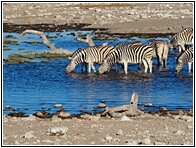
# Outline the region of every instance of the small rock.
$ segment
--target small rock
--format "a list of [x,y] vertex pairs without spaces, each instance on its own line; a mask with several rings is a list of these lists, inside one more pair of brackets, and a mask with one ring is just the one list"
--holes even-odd
[[178,130],[174,132],[176,135],[182,135],[184,133],[180,130]]
[[126,116],[124,116],[119,120],[124,121],[131,121],[131,119]]
[[67,118],[71,117],[71,114],[67,112],[60,112],[58,116],[63,118]]
[[32,131],[28,131],[30,132],[26,132],[24,136],[24,138],[28,139],[35,138],[37,138],[32,134],[35,132]]
[[10,110],[11,108],[10,104],[9,106],[8,104],[5,108],[6,110]]
[[99,103],[97,107],[100,108],[105,108],[107,106],[103,103]]
[[57,135],[61,135],[59,136],[65,135],[68,130],[68,127],[66,126],[62,126],[64,127],[55,127],[48,129],[47,134],[48,135],[52,136]]
[[54,107],[57,108],[61,108],[62,106],[62,104],[55,104]]
[[165,107],[162,107],[161,110],[162,111],[166,111],[169,110]]
[[143,105],[146,107],[152,107],[152,104],[150,103]]
[[151,141],[150,138],[145,138],[142,140],[142,144],[149,145],[151,145]]
[[85,115],[81,115],[79,116],[83,119],[89,119],[90,115],[88,114],[83,114]]
[[106,136],[105,138],[106,140],[111,141],[113,138],[110,136]]
[[193,126],[192,125],[188,125],[187,128],[188,129],[193,129]]

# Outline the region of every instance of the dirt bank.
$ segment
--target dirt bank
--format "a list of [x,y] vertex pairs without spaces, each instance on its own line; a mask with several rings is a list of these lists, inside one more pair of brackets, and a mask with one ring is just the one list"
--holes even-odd
[[106,29],[103,33],[116,34],[127,34],[131,33],[140,35],[146,33],[151,34],[164,33],[170,34],[178,32],[183,28],[189,27],[193,27],[193,3],[119,3],[97,3],[99,4],[91,3],[50,3],[44,3],[40,4],[34,3],[3,3],[3,20],[5,30],[8,24],[15,25],[26,25],[39,24],[40,31],[42,27],[40,24],[52,24],[56,26],[63,25],[64,29],[69,28],[75,28],[79,25],[84,24],[86,25],[78,27],[84,29]]

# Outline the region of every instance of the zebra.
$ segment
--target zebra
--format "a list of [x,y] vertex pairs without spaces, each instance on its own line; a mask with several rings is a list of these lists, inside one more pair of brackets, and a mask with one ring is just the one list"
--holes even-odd
[[[70,57],[68,57],[69,60],[73,60],[71,59],[77,55],[75,54],[77,54],[83,50],[89,47],[82,47],[84,48],[80,48],[73,53]],[[81,64],[81,71],[84,72],[84,68],[85,66],[85,71],[87,71],[87,63],[83,62]]]
[[[182,30],[182,31],[176,34],[168,40],[168,45],[170,49],[173,48],[177,48],[175,47],[179,46],[179,52],[186,51],[185,50],[185,45],[192,45],[193,43],[193,28],[189,27]],[[182,48],[182,51],[181,50]]]
[[95,73],[96,71],[96,70],[93,64],[94,62],[100,64],[101,64],[103,59],[111,52],[115,51],[117,49],[112,46],[88,46],[90,47],[86,47],[80,48],[73,53],[70,59],[70,62],[66,68],[65,72],[68,73],[69,73],[74,70],[76,66],[80,63],[88,63],[88,73],[90,73],[92,68]]
[[162,68],[166,68],[166,64],[169,51],[169,49],[167,43],[163,42],[165,41],[159,40],[161,41],[152,42],[148,44],[153,47],[153,58],[157,58],[158,65],[159,67],[161,61],[162,64]]
[[144,71],[147,72],[148,68],[149,68],[150,73],[152,73],[152,62],[153,48],[149,45],[141,44],[139,45],[132,45],[131,47],[127,46],[116,47],[116,50],[108,55],[103,61],[103,62],[100,67],[98,71],[99,74],[101,74],[108,70],[108,69],[110,66],[110,65],[115,63],[120,62],[124,64],[124,71],[127,76],[127,70],[128,62],[133,63],[139,63],[143,62],[145,69]]
[[193,47],[190,47],[190,48],[183,52],[177,57],[176,62],[176,66],[175,73],[178,74],[181,70],[183,68],[183,64],[186,62],[188,62],[188,71],[190,74],[191,70],[191,65],[193,61]]

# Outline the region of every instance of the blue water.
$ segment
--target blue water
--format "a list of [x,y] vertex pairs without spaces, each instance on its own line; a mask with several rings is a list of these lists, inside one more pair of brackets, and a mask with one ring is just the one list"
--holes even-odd
[[[129,64],[128,75],[125,75],[122,69],[118,74],[114,70],[107,74],[102,74],[102,75],[82,73],[80,69],[80,65],[77,66],[73,73],[67,74],[64,71],[69,62],[68,58],[53,60],[47,63],[40,62],[12,65],[3,64],[3,109],[7,104],[18,109],[17,111],[25,112],[28,115],[42,110],[41,107],[45,106],[45,110],[51,113],[55,112],[60,109],[53,108],[55,104],[62,104],[65,110],[73,114],[77,114],[81,111],[93,112],[100,110],[95,108],[103,99],[108,107],[124,105],[125,104],[129,104],[132,93],[137,92],[139,96],[139,104],[151,103],[154,107],[146,109],[147,111],[151,109],[155,110],[162,106],[166,107],[170,110],[174,110],[180,108],[186,111],[188,109],[193,107],[193,74],[188,74],[187,64],[185,64],[183,69],[178,76],[174,74],[175,66],[175,57],[178,55],[172,50],[168,58],[166,69],[157,68],[155,58],[153,61],[153,74],[146,74],[141,70],[137,70],[137,65],[133,64]],[[88,45],[87,44],[76,41],[74,36],[68,35],[68,32],[62,32],[60,38],[48,39],[57,46],[74,51],[78,48]],[[25,47],[25,51],[33,49],[33,51],[42,51],[48,48],[43,44],[34,45],[23,43],[25,40],[28,41],[30,37],[33,40],[39,40],[38,36],[30,34],[24,36],[24,39],[17,39],[21,44],[16,46],[13,45],[8,47],[14,46],[11,51],[3,51],[3,58],[7,57],[10,53],[17,52],[25,52],[23,51],[19,51],[18,48]],[[119,39],[115,41],[111,41],[110,45],[115,45],[119,43],[126,43],[132,40],[123,39]],[[95,45],[100,45],[107,40],[103,41],[95,41]],[[135,39],[140,40],[147,43],[149,39],[141,39],[136,37]],[[8,114],[12,110],[4,110],[4,114]],[[57,33],[47,33],[52,36]],[[13,33],[14,37],[19,34]],[[4,33],[4,36],[9,34],[11,33]],[[167,38],[161,38],[166,41],[167,41]],[[99,65],[95,65],[98,70]],[[144,106],[139,106],[140,108],[144,108]]]

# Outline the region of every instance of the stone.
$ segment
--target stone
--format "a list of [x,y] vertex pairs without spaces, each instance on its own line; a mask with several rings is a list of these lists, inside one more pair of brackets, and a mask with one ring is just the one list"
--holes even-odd
[[57,135],[61,136],[65,135],[68,130],[68,127],[67,126],[64,126],[60,127],[53,127],[48,129],[47,134],[47,135],[54,136],[56,135],[59,136]]
[[126,116],[124,116],[119,120],[124,121],[131,121],[131,119]]
[[151,145],[151,141],[150,138],[145,138],[142,140],[142,144],[149,145]]
[[62,106],[62,104],[55,104],[54,107],[57,108],[61,108]]
[[143,105],[146,107],[152,107],[152,104],[150,103]]
[[182,135],[184,133],[180,130],[178,130],[174,132],[176,135]]
[[24,138],[28,139],[35,138],[37,138],[32,134],[35,132],[32,131],[28,131],[30,132],[26,132],[24,136]]
[[103,103],[99,103],[97,107],[100,108],[105,108],[107,106]]
[[6,110],[10,110],[11,108],[10,104],[9,106],[8,104],[5,108]]
[[111,141],[113,138],[110,136],[106,136],[105,138],[106,140]]
[[67,112],[60,112],[58,116],[58,117],[67,118],[71,117],[71,114]]
[[192,125],[188,125],[187,128],[188,129],[193,129],[193,126]]

